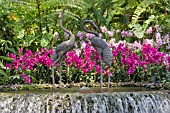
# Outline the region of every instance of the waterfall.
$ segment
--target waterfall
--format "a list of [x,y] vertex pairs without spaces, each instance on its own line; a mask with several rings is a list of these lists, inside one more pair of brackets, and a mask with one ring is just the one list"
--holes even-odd
[[170,98],[165,94],[161,92],[151,92],[153,93],[147,92],[117,92],[109,93],[105,92],[107,93],[91,93],[87,94],[79,93],[57,93],[35,94],[14,94],[0,93],[0,113],[170,113]]

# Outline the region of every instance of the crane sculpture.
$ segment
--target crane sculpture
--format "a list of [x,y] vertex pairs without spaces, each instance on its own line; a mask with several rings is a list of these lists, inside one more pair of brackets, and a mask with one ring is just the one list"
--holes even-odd
[[[100,84],[101,88],[103,87],[103,83],[102,68],[102,59],[103,57],[103,62],[104,62],[106,66],[107,64],[109,71],[112,64],[112,57],[113,57],[111,48],[109,46],[102,38],[100,38],[98,33],[94,31],[87,30],[85,27],[85,25],[89,23],[90,24],[95,27],[98,32],[100,32],[99,28],[96,25],[92,20],[84,20],[82,24],[82,28],[85,32],[90,33],[96,35],[91,39],[91,43],[93,47],[97,50],[99,56],[100,64]],[[110,85],[110,77],[109,75],[108,82],[108,89]]]
[[62,30],[70,35],[70,39],[61,43],[57,46],[53,55],[52,56],[53,61],[52,68],[52,79],[53,87],[55,87],[54,84],[55,84],[54,71],[54,64],[60,60],[59,69],[60,85],[60,89],[62,86],[62,79],[60,71],[61,71],[61,65],[63,58],[67,52],[73,49],[75,44],[75,38],[74,34],[65,28],[63,27],[62,22],[62,17],[66,9],[66,8],[62,11],[61,15],[60,13],[58,17],[59,21],[59,24]]

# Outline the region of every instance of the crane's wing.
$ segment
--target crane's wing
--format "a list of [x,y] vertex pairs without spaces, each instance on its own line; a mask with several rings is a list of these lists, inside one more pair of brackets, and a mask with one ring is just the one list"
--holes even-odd
[[108,66],[111,67],[112,63],[113,54],[112,53],[112,49],[110,47],[106,47],[108,48],[103,49],[103,54],[102,52],[103,56],[102,54],[103,58],[103,62]]
[[56,53],[61,52],[65,53],[69,51],[74,48],[74,43],[69,43],[69,41],[64,41],[66,42],[63,42],[57,46],[55,51]]
[[91,41],[92,46],[95,48],[99,48],[103,49],[109,46],[108,45],[102,38],[97,37],[93,37]]
[[66,42],[63,42],[57,46],[55,51],[53,55],[52,56],[53,62],[57,60],[59,58],[66,54],[66,53],[74,48],[74,41],[73,43],[69,43],[69,41],[64,41]]

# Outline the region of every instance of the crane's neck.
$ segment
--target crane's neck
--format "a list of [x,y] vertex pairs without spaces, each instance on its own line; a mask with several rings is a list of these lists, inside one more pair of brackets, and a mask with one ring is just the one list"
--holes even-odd
[[63,27],[62,22],[62,18],[59,18],[59,23],[62,30],[67,33],[71,36],[72,34],[70,31]]
[[82,29],[88,33],[94,34],[94,35],[99,37],[99,34],[97,32],[93,31],[87,30],[85,27],[86,24],[90,22],[89,21],[85,21],[87,20],[83,21],[82,25]]
[[71,34],[69,41],[70,39],[70,43],[75,43],[75,37],[73,33],[72,36]]
[[62,22],[62,15],[64,14],[64,10],[63,12],[60,16],[59,21],[60,26],[62,30],[70,35],[70,40],[69,38],[70,42],[74,42],[75,40],[75,38],[74,33],[73,35],[70,31],[63,27]]

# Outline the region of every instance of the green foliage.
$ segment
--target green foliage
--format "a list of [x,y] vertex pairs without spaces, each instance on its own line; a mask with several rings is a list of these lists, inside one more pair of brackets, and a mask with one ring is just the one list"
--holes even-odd
[[[53,39],[53,35],[56,30],[56,27],[58,27],[57,22],[57,17],[64,7],[67,7],[73,9],[81,10],[83,6],[83,2],[76,0],[71,2],[68,0],[61,0],[63,1],[55,0],[45,0],[47,1],[34,0],[30,1],[26,0],[17,0],[19,1],[13,0],[10,0],[6,1],[2,1],[0,5],[2,10],[1,13],[2,14],[0,22],[5,27],[0,29],[4,34],[1,35],[2,39],[7,40],[7,42],[11,41],[12,40],[8,39],[13,37],[12,44],[10,45],[15,45],[15,46],[14,50],[18,50],[20,46],[24,47],[28,47],[32,50],[32,43],[34,48],[40,46],[47,47],[51,45],[51,43],[50,43]],[[66,14],[69,18],[77,20],[81,18],[76,14],[71,11],[67,10],[65,16]],[[6,38],[7,37],[4,37],[5,34],[9,34],[9,30],[7,28],[11,29],[12,27],[11,35]],[[6,20],[7,22],[3,21]]]
[[129,24],[129,26],[132,30],[137,38],[139,38],[139,39],[143,38],[147,28],[148,28],[151,22],[156,21],[156,20],[158,17],[153,16],[155,15],[150,15],[152,16],[149,16],[147,20],[144,21],[143,25],[141,25],[138,23],[133,23]]
[[[144,0],[140,3],[139,3],[134,11],[134,13],[132,17],[131,24],[130,22],[129,26],[133,31],[136,36],[136,37],[140,39],[144,37],[145,32],[149,25],[153,24],[151,23],[156,23],[160,25],[158,20],[161,20],[161,23],[165,25],[167,24],[165,24],[167,20],[165,18],[170,12],[169,13],[169,8],[168,8],[170,4],[167,0],[162,1],[158,0]],[[165,6],[165,8],[163,8],[161,4],[164,4]],[[162,11],[168,12],[164,14],[163,13],[162,15]]]
[[13,59],[5,56],[0,56],[0,59],[10,62],[12,62]]
[[[4,61],[5,62],[12,62],[13,59],[5,56],[0,56],[0,61],[1,59],[0,64],[0,84],[8,84],[9,82],[10,76],[9,78],[10,74],[9,76],[9,70],[8,72],[6,68],[3,64]],[[2,61],[3,61],[3,62],[2,62]]]

